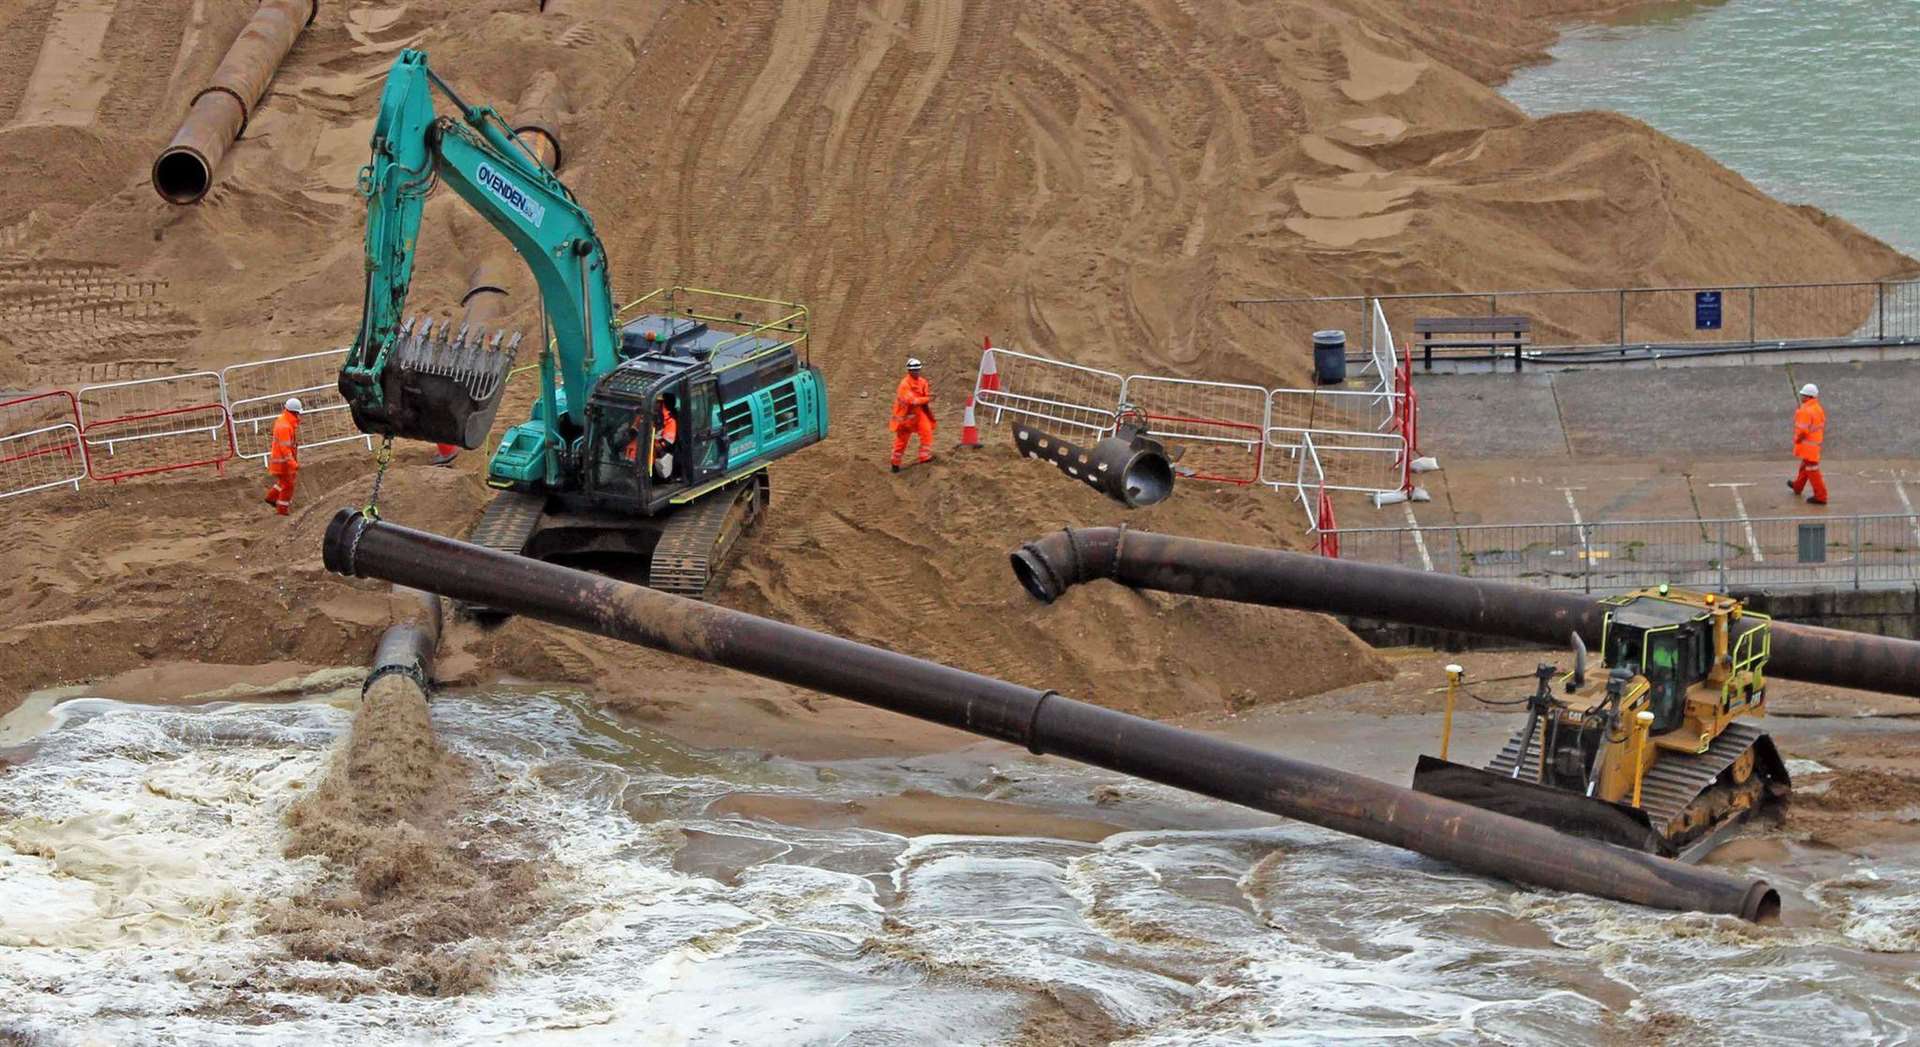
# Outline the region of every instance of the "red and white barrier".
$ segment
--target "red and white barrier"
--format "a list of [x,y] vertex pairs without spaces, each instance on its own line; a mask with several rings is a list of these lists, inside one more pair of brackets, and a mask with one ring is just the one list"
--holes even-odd
[[135,477],[209,466],[223,473],[225,463],[235,456],[235,442],[217,373],[194,372],[186,374],[83,386],[77,395],[81,439],[91,480],[114,482]]
[[1251,485],[1261,481],[1266,443],[1267,390],[1258,386],[1133,374],[1125,380],[1121,400],[1139,409],[1148,421],[1148,435],[1176,444],[1183,452],[1177,466],[1182,477],[1238,485]]
[[65,486],[76,488],[87,473],[84,449],[80,439],[76,401],[71,393],[62,390],[14,398],[0,403],[0,498]]

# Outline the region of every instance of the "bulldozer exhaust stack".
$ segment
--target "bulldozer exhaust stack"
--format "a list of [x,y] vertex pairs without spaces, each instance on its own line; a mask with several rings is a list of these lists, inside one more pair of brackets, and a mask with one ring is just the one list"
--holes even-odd
[[1769,920],[1779,913],[1779,895],[1763,882],[1567,837],[1543,826],[1061,696],[786,624],[368,518],[345,508],[332,520],[323,543],[326,567],[342,575],[379,578],[837,696],[988,737],[1427,854],[1479,873],[1553,889],[1587,893],[1660,908],[1735,914],[1750,920]]

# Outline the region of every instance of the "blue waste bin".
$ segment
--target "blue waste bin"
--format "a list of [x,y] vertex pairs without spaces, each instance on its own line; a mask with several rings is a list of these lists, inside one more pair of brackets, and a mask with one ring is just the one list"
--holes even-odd
[[1314,374],[1316,383],[1322,385],[1333,385],[1345,383],[1346,378],[1346,338],[1344,330],[1324,330],[1313,333]]

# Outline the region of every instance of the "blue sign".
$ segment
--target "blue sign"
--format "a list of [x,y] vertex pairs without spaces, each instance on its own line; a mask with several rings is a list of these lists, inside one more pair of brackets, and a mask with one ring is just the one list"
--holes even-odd
[[1695,295],[1695,325],[1697,330],[1719,330],[1722,326],[1722,291],[1697,291]]

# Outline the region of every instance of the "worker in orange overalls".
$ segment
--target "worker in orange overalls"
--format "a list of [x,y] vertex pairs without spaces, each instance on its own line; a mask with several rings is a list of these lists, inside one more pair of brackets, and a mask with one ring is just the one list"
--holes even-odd
[[1787,483],[1797,497],[1809,483],[1811,487],[1810,505],[1827,505],[1828,493],[1820,468],[1821,455],[1826,419],[1824,410],[1818,399],[1818,387],[1812,383],[1806,383],[1799,391],[1800,406],[1796,410],[1793,443],[1794,456],[1799,460],[1799,469],[1795,479]]
[[655,426],[654,463],[658,477],[664,480],[672,477],[674,461],[672,452],[677,443],[677,419],[672,409],[671,395],[663,394],[657,402],[658,409]]
[[[662,479],[670,478],[673,470],[672,450],[677,440],[677,419],[671,408],[670,396],[664,394],[656,403],[657,408],[652,459],[656,474]],[[629,462],[637,462],[639,442],[636,434],[623,446],[622,457]]]
[[911,437],[917,434],[920,442],[917,463],[926,463],[932,460],[931,447],[936,426],[930,403],[933,398],[928,381],[921,374],[922,363],[911,356],[906,363],[906,373],[898,386],[889,428],[895,434],[891,459],[891,470],[896,473],[900,471],[902,459]]
[[286,400],[283,411],[273,425],[267,468],[273,482],[266,494],[265,501],[273,506],[279,515],[288,515],[298,469],[298,432],[303,406],[297,397]]

